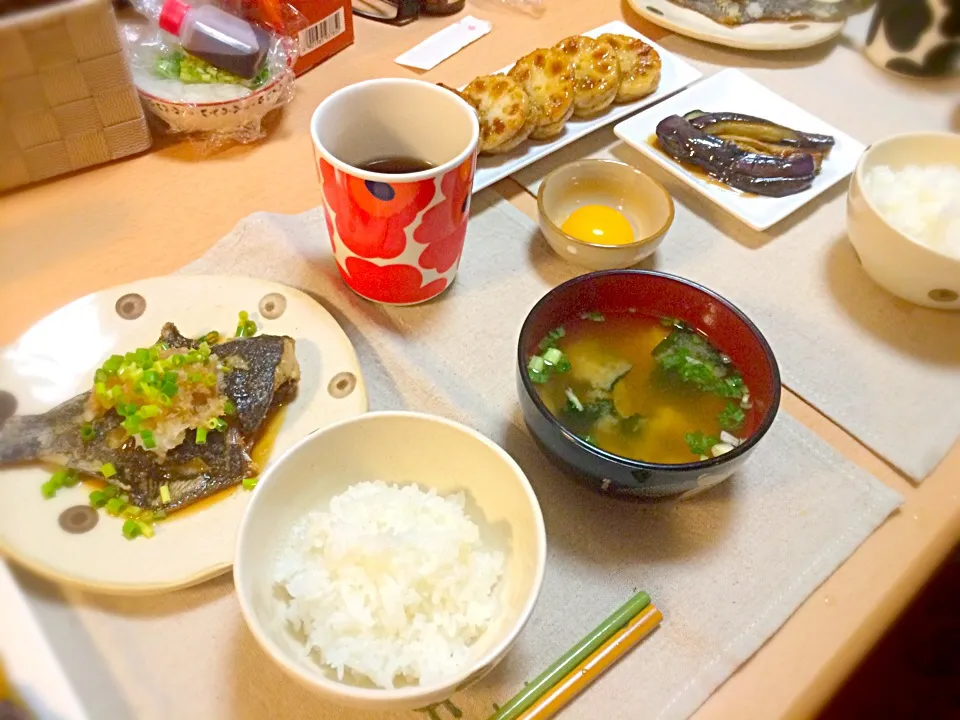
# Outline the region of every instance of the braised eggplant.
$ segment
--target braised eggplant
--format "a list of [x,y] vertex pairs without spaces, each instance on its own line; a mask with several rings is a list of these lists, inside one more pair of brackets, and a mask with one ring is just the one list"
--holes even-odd
[[[695,165],[722,183],[745,192],[774,197],[782,197],[809,189],[819,169],[822,160],[834,142],[832,137],[799,132],[755,117],[733,113],[705,113],[696,110],[683,117],[674,114],[658,123],[656,134],[662,149],[674,159]],[[735,132],[726,138],[706,129]]]
[[758,117],[738,113],[726,112],[708,113],[697,110],[683,116],[695,127],[709,134],[720,137],[733,136],[748,138],[752,140],[775,145],[782,145],[800,149],[828,152],[833,146],[836,140],[831,136],[801,132]]

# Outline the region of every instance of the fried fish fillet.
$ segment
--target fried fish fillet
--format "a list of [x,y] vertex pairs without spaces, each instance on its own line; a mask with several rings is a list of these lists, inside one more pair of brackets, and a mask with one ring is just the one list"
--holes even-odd
[[[296,394],[300,375],[294,339],[284,336],[262,335],[229,340],[213,346],[213,352],[231,371],[217,373],[216,392],[232,401],[236,410],[225,430],[212,431],[198,444],[194,430],[187,431],[182,442],[161,457],[131,441],[118,446],[110,440],[125,419],[114,409],[88,423],[94,436],[86,439],[81,436],[89,392],[85,392],[40,415],[13,416],[0,429],[0,466],[39,460],[55,463],[98,477],[105,462],[114,465],[115,473],[107,481],[130,495],[133,504],[141,508],[160,509],[172,512],[235,484],[258,472],[249,453],[268,416]],[[163,326],[161,340],[171,348],[196,349],[200,344],[181,335],[172,323]],[[169,498],[165,498],[160,486],[168,487]]]
[[620,73],[616,51],[609,43],[584,36],[572,36],[563,40],[555,46],[573,62],[575,72],[574,115],[578,117],[589,117],[605,110],[614,100],[619,89]]
[[519,82],[537,110],[538,117],[537,124],[531,135],[532,139],[543,140],[557,136],[574,111],[573,103],[575,87],[574,69],[573,64],[569,57],[555,48],[540,48],[518,60],[508,74]]
[[840,21],[865,10],[874,0],[669,0],[674,4],[697,12],[723,25],[736,26],[762,21],[791,22],[805,20],[828,22]]
[[661,72],[661,60],[659,55],[651,46],[637,38],[625,35],[611,34],[603,34],[597,40],[608,42],[616,51],[620,72],[620,81],[615,101],[619,103],[632,102],[655,91],[659,84]]
[[461,95],[477,109],[480,122],[480,134],[479,149],[482,154],[498,154],[508,152],[527,139],[537,125],[537,109],[521,86],[514,78],[503,75],[485,75],[474,79],[462,90]]

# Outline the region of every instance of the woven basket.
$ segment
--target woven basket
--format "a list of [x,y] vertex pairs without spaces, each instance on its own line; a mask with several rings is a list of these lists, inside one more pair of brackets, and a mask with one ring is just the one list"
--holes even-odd
[[115,16],[110,0],[70,0],[0,17],[0,191],[130,155],[151,147],[150,132],[120,44]]

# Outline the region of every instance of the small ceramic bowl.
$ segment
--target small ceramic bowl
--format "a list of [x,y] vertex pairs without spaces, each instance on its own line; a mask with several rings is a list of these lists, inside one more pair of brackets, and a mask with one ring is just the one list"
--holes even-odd
[[[404,412],[371,413],[315,432],[286,453],[261,477],[239,531],[235,565],[235,583],[242,614],[258,643],[290,676],[329,701],[347,706],[386,712],[421,708],[440,701],[483,676],[503,658],[529,618],[540,590],[545,566],[546,543],[544,523],[538,502],[522,470],[504,450],[472,429],[435,416]],[[272,580],[278,553],[292,524],[309,512],[326,508],[330,499],[354,483],[376,479],[399,484],[415,483],[444,495],[464,490],[467,496],[467,512],[480,529],[486,546],[503,551],[506,557],[506,571],[497,588],[502,609],[493,625],[474,643],[467,665],[443,682],[430,685],[384,689],[338,681],[335,673],[304,657],[302,646],[287,628]]]
[[951,164],[960,167],[960,134],[926,132],[897,135],[874,144],[862,155],[851,180],[847,206],[847,231],[865,271],[875,282],[896,296],[918,305],[941,309],[960,310],[960,261],[907,236],[890,225],[879,212],[864,189],[864,178],[873,167],[884,165],[897,169],[909,165]]
[[[689,496],[726,480],[746,462],[772,425],[779,408],[781,389],[778,365],[771,348],[756,326],[734,305],[708,289],[685,279],[657,272],[637,270],[620,270],[585,274],[553,289],[536,304],[523,323],[518,343],[517,370],[519,400],[527,427],[546,455],[561,468],[593,490],[622,499],[655,500],[676,496]],[[590,312],[635,312],[657,317],[675,317],[706,333],[715,347],[729,356],[742,373],[754,406],[753,423],[744,442],[727,453],[705,460],[679,464],[660,464],[629,459],[597,448],[564,427],[547,409],[527,374],[527,362],[547,332],[581,313]]]
[[144,107],[165,122],[173,132],[189,133],[212,132],[228,133],[241,131],[246,127],[258,124],[268,113],[286,103],[293,91],[294,77],[292,71],[284,71],[267,85],[246,96],[231,100],[202,103],[186,103],[173,101],[152,94],[142,89],[137,89]]
[[[586,159],[561,166],[550,173],[541,183],[537,199],[540,228],[549,245],[559,255],[573,264],[593,270],[624,268],[634,265],[655,252],[674,219],[674,204],[672,198],[662,185],[634,167],[612,160]],[[635,242],[622,245],[601,245],[583,241],[563,232],[560,228],[573,211],[581,207],[594,204],[604,205],[617,209],[626,216],[634,231]]]

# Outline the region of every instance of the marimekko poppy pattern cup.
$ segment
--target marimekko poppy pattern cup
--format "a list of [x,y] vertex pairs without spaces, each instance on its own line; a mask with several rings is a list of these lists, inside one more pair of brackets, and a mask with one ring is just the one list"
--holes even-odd
[[[452,284],[458,269],[466,233],[480,127],[474,110],[456,94],[433,84],[408,79],[388,78],[357,83],[332,94],[319,105],[312,117],[311,130],[327,228],[335,260],[345,283],[360,296],[381,303],[403,305],[421,303],[439,295]],[[386,158],[410,158],[430,164],[429,170],[396,174],[366,171],[357,167]]]

